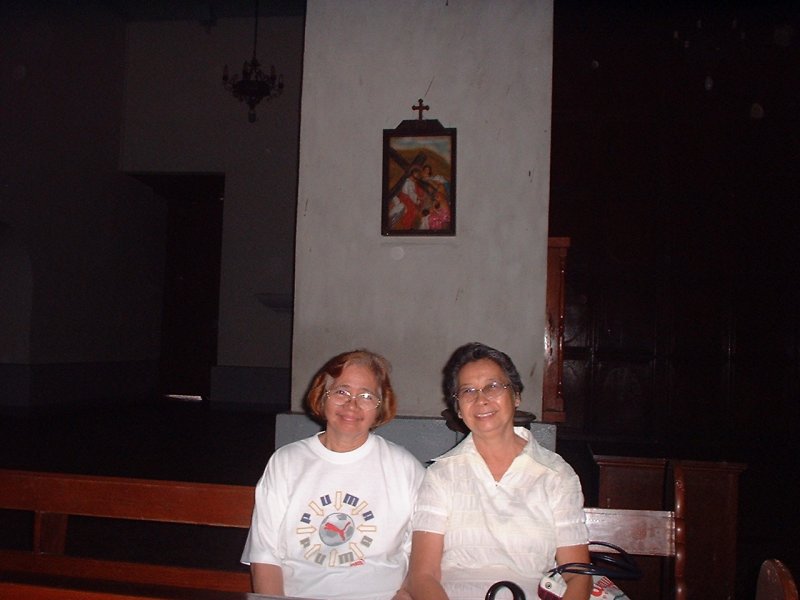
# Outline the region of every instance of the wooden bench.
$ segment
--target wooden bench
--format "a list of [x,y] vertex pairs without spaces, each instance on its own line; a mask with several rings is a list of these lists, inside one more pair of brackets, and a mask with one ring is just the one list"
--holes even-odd
[[204,590],[159,586],[151,586],[138,584],[38,575],[16,573],[13,580],[6,581],[0,578],[0,600],[180,600],[312,600],[307,599],[239,592],[228,592],[216,590]]
[[0,509],[34,512],[33,538],[31,551],[0,549],[0,573],[33,573],[56,576],[171,586],[181,588],[246,592],[251,590],[249,573],[245,570],[239,571],[147,564],[71,556],[65,554],[66,543],[70,516],[78,516],[199,525],[245,529],[249,528],[254,500],[253,487],[213,484],[0,470]]
[[[0,591],[14,585],[36,587],[36,576],[53,579],[120,582],[142,586],[152,585],[187,590],[212,590],[228,592],[247,592],[251,589],[248,572],[145,564],[65,555],[69,516],[80,516],[226,527],[245,529],[249,528],[254,498],[254,487],[241,486],[0,470],[0,508],[34,512],[32,549],[28,551],[0,549],[0,574],[5,575]],[[674,511],[653,511],[598,508],[586,508],[587,522],[591,538],[616,544],[634,555],[669,556],[675,559],[675,599],[685,600],[686,594],[683,580],[685,536],[683,522],[683,499],[681,483],[676,483],[676,507]],[[55,584],[40,585],[39,598],[49,598]],[[74,586],[65,583],[62,598],[74,597]],[[172,589],[168,598],[182,597]]]
[[767,559],[761,565],[757,581],[756,600],[798,600],[798,590],[792,574],[788,568],[779,559]]
[[36,575],[15,573],[13,578],[9,580],[0,579],[0,600],[177,600],[251,600],[267,598],[242,592],[232,592],[214,591],[135,584],[118,582],[59,577],[38,574]]
[[[624,549],[630,554],[636,556],[648,556],[671,557],[674,565],[671,587],[674,600],[687,600],[687,591],[685,577],[686,560],[685,495],[685,482],[682,466],[678,464],[673,467],[674,489],[674,511],[601,508],[585,508],[586,518],[590,539],[612,543]],[[624,591],[626,582],[617,582]],[[598,547],[598,550],[606,551],[606,548]]]
[[[692,532],[687,539],[686,586],[692,590],[692,596],[709,600],[720,600],[734,597],[736,593],[738,510],[739,480],[746,464],[723,461],[703,461],[682,459],[604,455],[593,454],[597,468],[597,505],[609,508],[644,509],[658,510],[672,507],[664,501],[670,493],[669,483],[675,466],[681,465],[688,500],[684,516],[687,530]],[[644,560],[643,565],[656,562]]]

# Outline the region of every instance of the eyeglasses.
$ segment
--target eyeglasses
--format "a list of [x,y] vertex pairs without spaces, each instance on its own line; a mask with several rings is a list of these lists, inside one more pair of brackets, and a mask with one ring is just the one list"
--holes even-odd
[[381,405],[381,400],[371,393],[365,392],[354,394],[345,388],[336,388],[326,391],[326,397],[332,401],[337,406],[343,406],[352,401],[355,401],[355,406],[364,411],[377,409]]
[[503,394],[506,389],[512,387],[511,384],[502,384],[498,382],[491,382],[479,389],[473,387],[461,389],[453,395],[457,400],[464,404],[471,404],[478,400],[480,393],[488,400],[496,400]]

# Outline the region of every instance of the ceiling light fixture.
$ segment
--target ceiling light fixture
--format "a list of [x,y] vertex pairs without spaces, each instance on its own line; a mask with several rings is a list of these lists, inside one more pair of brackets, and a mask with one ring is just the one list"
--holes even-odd
[[259,2],[256,0],[255,5],[254,44],[252,59],[244,62],[241,77],[236,74],[229,78],[227,65],[225,65],[222,78],[225,89],[229,91],[241,102],[245,102],[249,106],[248,119],[251,124],[257,120],[255,108],[264,98],[268,99],[280,95],[284,87],[282,75],[277,75],[273,64],[268,75],[261,70],[261,65],[256,56],[258,36]]

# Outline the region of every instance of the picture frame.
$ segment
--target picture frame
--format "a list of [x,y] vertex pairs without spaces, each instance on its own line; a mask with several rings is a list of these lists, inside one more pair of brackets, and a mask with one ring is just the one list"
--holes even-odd
[[395,129],[383,131],[383,161],[381,231],[383,236],[454,236],[456,223],[456,129],[443,127],[438,120],[405,120]]

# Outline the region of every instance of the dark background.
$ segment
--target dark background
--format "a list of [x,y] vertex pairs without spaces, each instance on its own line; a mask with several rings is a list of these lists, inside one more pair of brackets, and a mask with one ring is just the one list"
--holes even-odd
[[749,465],[740,480],[739,598],[753,597],[757,567],[766,556],[782,558],[795,574],[800,573],[797,458],[799,338],[797,263],[800,161],[799,137],[800,59],[797,3],[739,3],[720,8],[694,3],[675,5],[555,2],[555,16],[550,235],[571,237],[567,267],[564,392],[568,422],[559,429],[559,451],[579,469],[589,496],[594,491],[591,453],[736,461]]

